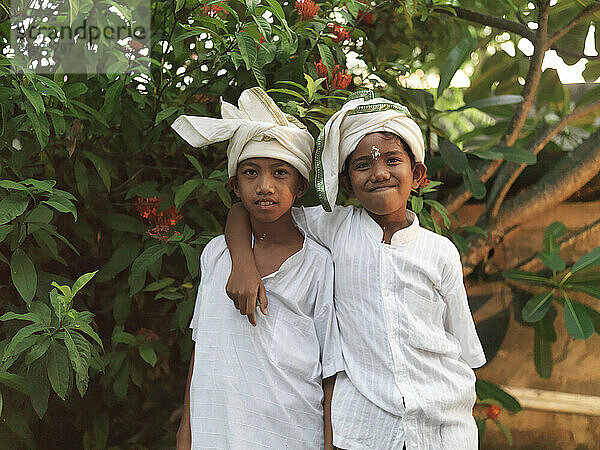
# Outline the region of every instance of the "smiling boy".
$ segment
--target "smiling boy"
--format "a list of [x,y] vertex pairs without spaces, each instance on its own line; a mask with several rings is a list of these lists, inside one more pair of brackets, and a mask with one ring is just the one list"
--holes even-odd
[[249,214],[254,239],[252,254],[269,302],[269,315],[259,318],[258,327],[253,327],[230,306],[225,287],[231,268],[231,259],[223,236],[216,237],[205,246],[201,258],[201,280],[191,325],[195,348],[190,365],[183,414],[177,436],[177,448],[260,449],[301,449],[332,448],[330,405],[335,375],[343,366],[333,302],[333,263],[329,252],[298,230],[291,215],[292,204],[306,191],[313,139],[294,117],[284,115],[263,90],[253,87],[241,94],[238,108],[223,101],[221,109],[222,119],[182,116],[173,123],[173,128],[192,145],[198,146],[229,139],[228,156],[229,183]]
[[[336,268],[335,279],[336,314],[339,324],[345,368],[337,377],[332,404],[334,445],[346,449],[477,449],[477,431],[472,412],[475,397],[473,368],[485,364],[485,357],[476,333],[463,284],[461,263],[458,251],[448,239],[420,227],[417,216],[406,208],[410,191],[420,187],[426,176],[422,133],[404,106],[365,92],[350,99],[326,124],[318,141],[315,156],[315,183],[322,207],[299,208],[293,211],[296,221],[307,233],[332,252]],[[247,237],[247,224],[243,207],[231,209],[226,234],[234,262],[228,292],[234,295],[241,311],[253,310],[260,283],[255,274]],[[352,194],[361,202],[363,208],[335,206],[339,177]]]

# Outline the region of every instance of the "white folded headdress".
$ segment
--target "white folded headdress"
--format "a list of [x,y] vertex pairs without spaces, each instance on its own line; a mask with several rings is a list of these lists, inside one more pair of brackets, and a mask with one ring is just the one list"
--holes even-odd
[[415,157],[416,162],[424,162],[424,143],[422,133],[415,121],[411,118],[408,109],[404,106],[383,98],[375,98],[373,91],[358,91],[350,96],[344,106],[327,121],[317,140],[317,145],[314,155],[315,179],[315,185],[320,202],[326,211],[331,211],[336,201],[338,190],[338,176],[342,171],[346,159],[356,148],[362,138],[368,134],[378,132],[390,132],[402,137],[409,147]]
[[256,157],[268,157],[286,161],[298,170],[307,180],[309,176],[314,139],[303,124],[294,117],[282,112],[271,98],[259,86],[243,91],[238,101],[239,108],[221,99],[221,119],[205,117],[181,115],[170,126],[193,147],[202,147],[213,143],[229,140],[227,151],[229,177],[235,176],[238,164],[244,160]]

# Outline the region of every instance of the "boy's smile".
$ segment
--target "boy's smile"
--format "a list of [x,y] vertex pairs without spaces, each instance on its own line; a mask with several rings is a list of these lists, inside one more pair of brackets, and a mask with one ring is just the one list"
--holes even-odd
[[230,182],[235,193],[241,200],[244,206],[254,220],[265,223],[275,222],[290,210],[297,196],[302,195],[305,189],[303,179],[295,168],[282,160],[271,158],[250,158],[239,163],[236,177],[232,177]]
[[406,211],[406,204],[411,190],[418,187],[421,179],[425,174],[424,165],[420,163],[415,164],[414,170],[409,155],[399,140],[385,137],[378,133],[374,133],[366,136],[361,140],[353,153],[347,159],[347,175],[351,189],[356,197],[369,213],[380,216],[392,214],[405,217]]

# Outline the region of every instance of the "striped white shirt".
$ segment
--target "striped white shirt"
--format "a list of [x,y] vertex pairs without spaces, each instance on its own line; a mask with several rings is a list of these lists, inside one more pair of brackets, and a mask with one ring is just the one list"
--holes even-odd
[[338,375],[333,395],[332,418],[335,446],[347,449],[401,449],[405,442],[407,449],[477,449],[477,431],[472,412],[475,397],[473,368],[483,365],[486,360],[473,323],[463,283],[461,263],[457,249],[448,239],[420,227],[416,215],[409,211],[410,226],[393,234],[390,244],[382,243],[383,231],[364,209],[336,206],[330,214],[318,207],[293,209],[295,221],[312,237],[331,251],[335,264],[335,303],[346,373]]
[[306,236],[301,250],[288,258],[277,271],[263,278],[269,302],[268,316],[256,315],[257,327],[253,327],[233,307],[224,289],[231,270],[231,259],[223,236],[219,236],[206,245],[201,257],[202,276],[191,325],[196,350],[190,390],[190,418],[193,449],[320,449],[324,444],[322,379],[333,375],[344,368],[333,301],[333,262],[328,251]]

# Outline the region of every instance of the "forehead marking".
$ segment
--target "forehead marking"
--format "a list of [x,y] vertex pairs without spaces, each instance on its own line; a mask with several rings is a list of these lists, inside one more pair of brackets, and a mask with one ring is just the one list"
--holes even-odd
[[373,160],[377,160],[381,155],[380,149],[374,145],[373,145],[370,153]]

